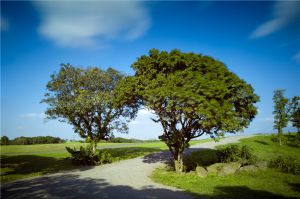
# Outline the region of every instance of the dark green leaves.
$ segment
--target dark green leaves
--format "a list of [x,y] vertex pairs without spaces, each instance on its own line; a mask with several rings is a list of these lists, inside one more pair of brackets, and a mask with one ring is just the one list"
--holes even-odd
[[233,73],[229,71],[223,63],[210,57],[192,53],[183,53],[178,50],[173,50],[169,52],[153,49],[149,51],[149,55],[144,55],[139,58],[131,65],[135,72],[135,83],[136,95],[150,109],[154,110],[164,129],[163,139],[171,146],[185,146],[181,143],[187,142],[191,139],[200,136],[205,133],[215,136],[222,132],[235,132],[247,127],[258,111],[254,105],[259,99],[250,85]]

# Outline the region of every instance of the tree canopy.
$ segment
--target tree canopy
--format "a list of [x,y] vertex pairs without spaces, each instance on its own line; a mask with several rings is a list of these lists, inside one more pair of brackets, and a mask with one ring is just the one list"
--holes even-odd
[[152,119],[156,122],[160,122],[163,128],[163,133],[160,137],[168,146],[174,157],[176,170],[183,171],[182,158],[183,150],[190,140],[205,134],[215,137],[224,132],[237,132],[248,126],[251,120],[255,117],[257,110],[254,105],[259,99],[250,85],[233,73],[229,71],[225,64],[211,57],[192,53],[184,53],[178,50],[173,50],[169,52],[153,49],[149,51],[149,55],[144,55],[140,57],[131,65],[135,72],[135,77],[127,79],[128,85],[134,85],[134,89],[131,90],[142,102],[145,106],[154,111],[158,118]]
[[124,79],[124,75],[111,68],[105,70],[95,67],[91,67],[86,69],[73,67],[71,64],[62,64],[59,73],[51,75],[51,79],[47,85],[47,92],[42,102],[48,104],[48,108],[46,114],[48,119],[58,119],[63,122],[66,122],[73,125],[75,132],[77,133],[83,138],[89,137],[95,145],[100,139],[108,139],[111,134],[116,131],[126,133],[128,130],[127,124],[130,119],[134,118],[138,109],[138,105],[135,103],[128,104],[127,101],[121,98],[117,90],[121,90],[121,88],[117,86],[120,80]]
[[7,136],[3,136],[2,135],[0,144],[3,145],[9,145],[10,140],[9,139]]
[[297,128],[298,133],[300,133],[300,97],[298,96],[294,96],[291,100],[289,104],[290,120],[291,121],[293,126]]

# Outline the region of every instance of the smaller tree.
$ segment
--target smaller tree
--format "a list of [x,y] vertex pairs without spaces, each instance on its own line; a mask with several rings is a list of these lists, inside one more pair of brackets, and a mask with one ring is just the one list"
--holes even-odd
[[274,129],[277,129],[278,133],[278,137],[280,145],[282,145],[283,128],[287,126],[289,116],[288,111],[288,99],[284,97],[284,91],[286,90],[281,90],[279,89],[274,91],[273,99],[274,105],[274,112],[273,110],[274,118]]
[[297,128],[297,132],[300,133],[300,96],[294,96],[289,104],[290,121],[291,121],[293,126]]
[[135,117],[138,109],[138,104],[134,103],[129,104],[119,96],[123,88],[118,86],[120,80],[124,79],[124,75],[109,67],[106,71],[96,67],[86,69],[73,67],[71,64],[62,64],[59,73],[51,75],[51,79],[47,85],[47,92],[42,102],[48,104],[48,108],[46,114],[48,119],[58,119],[63,122],[66,122],[73,125],[75,132],[79,134],[82,138],[86,138],[90,139],[93,151],[95,154],[97,142],[101,140],[108,139],[115,131],[126,133],[128,130],[127,124],[129,120]]
[[1,145],[9,145],[9,138],[6,136],[2,136],[1,139]]

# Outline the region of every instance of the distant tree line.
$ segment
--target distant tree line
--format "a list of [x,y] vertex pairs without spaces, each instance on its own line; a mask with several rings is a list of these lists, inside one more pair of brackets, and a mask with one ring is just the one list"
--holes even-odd
[[120,137],[113,137],[109,139],[108,142],[117,143],[139,143],[144,142],[143,140],[135,139],[128,139]]
[[58,137],[46,136],[27,137],[22,136],[20,137],[18,137],[12,140],[8,140],[10,139],[6,136],[2,136],[1,139],[1,145],[23,145],[40,144],[47,144],[60,143],[64,143],[65,141],[65,140]]
[[[107,140],[101,140],[100,142],[118,143],[141,143],[146,141],[143,140],[136,139],[130,138],[130,139],[119,137],[114,137],[113,135]],[[85,139],[86,144],[87,143],[91,143],[92,142],[90,138],[89,137]]]

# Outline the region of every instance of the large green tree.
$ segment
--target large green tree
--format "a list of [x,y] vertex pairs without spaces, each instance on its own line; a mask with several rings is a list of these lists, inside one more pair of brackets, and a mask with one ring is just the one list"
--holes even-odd
[[149,55],[144,55],[139,58],[131,65],[135,72],[135,76],[127,79],[128,84],[135,87],[130,91],[141,100],[145,106],[154,111],[158,118],[152,118],[156,122],[160,122],[163,128],[163,132],[159,139],[164,141],[173,155],[175,167],[176,171],[183,171],[183,153],[190,140],[206,134],[215,137],[225,132],[229,132],[233,133],[239,131],[248,126],[251,120],[255,117],[257,110],[254,105],[259,99],[250,85],[233,73],[221,62],[211,57],[192,53],[184,53],[178,50],[173,50],[169,52],[153,49],[149,51]]
[[106,139],[116,131],[126,133],[128,130],[127,124],[130,119],[134,118],[138,109],[138,103],[126,103],[129,101],[123,99],[117,92],[123,88],[117,86],[124,77],[124,75],[109,67],[106,71],[96,67],[91,67],[86,69],[73,67],[71,64],[62,64],[60,71],[56,74],[51,75],[51,79],[47,85],[47,92],[42,102],[48,104],[48,108],[46,112],[47,119],[58,119],[63,122],[66,122],[73,125],[75,132],[79,134],[82,138],[88,138],[92,141],[93,151],[95,152],[97,143],[99,140]]
[[294,96],[291,100],[289,104],[290,120],[291,121],[293,126],[297,128],[297,131],[300,135],[300,96]]
[[289,117],[288,110],[288,99],[284,97],[284,90],[279,89],[274,91],[273,99],[274,107],[274,112],[273,110],[274,118],[274,129],[277,129],[278,133],[278,136],[280,145],[282,144],[283,128],[287,126],[288,121]]

